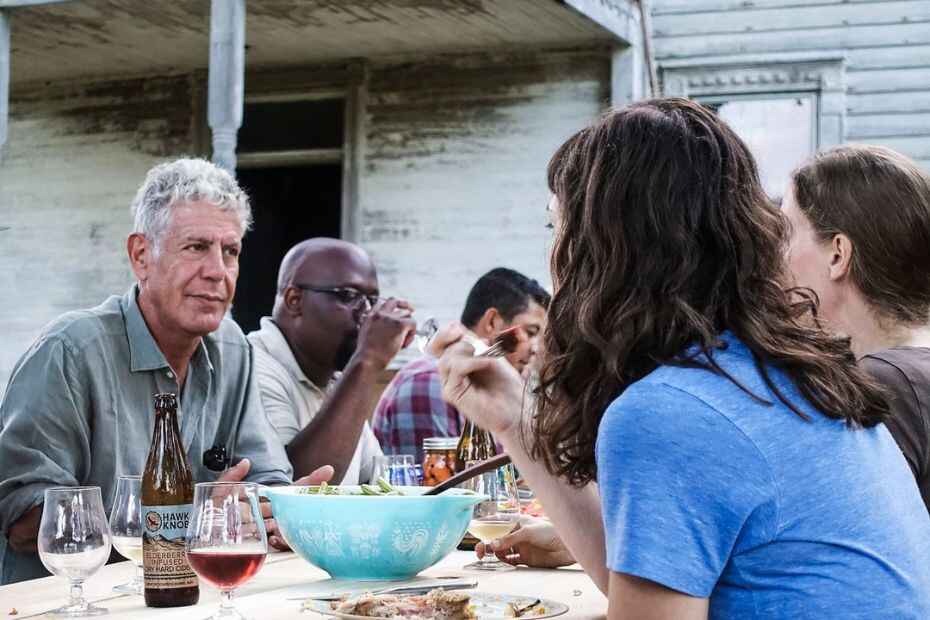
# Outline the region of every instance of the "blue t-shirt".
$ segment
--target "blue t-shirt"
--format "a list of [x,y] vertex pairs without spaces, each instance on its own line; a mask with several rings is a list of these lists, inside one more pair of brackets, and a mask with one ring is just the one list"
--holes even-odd
[[755,394],[771,401],[772,405],[757,402],[728,379],[709,370],[663,366],[629,387],[606,411],[599,430],[596,453],[607,548],[607,565],[612,571],[638,576],[697,597],[710,597],[710,618],[811,618],[930,619],[930,521],[904,457],[884,425],[865,430],[849,430],[842,421],[827,418],[811,407],[784,373],[768,366],[769,377],[785,397],[812,418],[807,423],[790,410],[767,388],[748,349],[732,335],[725,334],[726,349],[713,353],[718,365]]

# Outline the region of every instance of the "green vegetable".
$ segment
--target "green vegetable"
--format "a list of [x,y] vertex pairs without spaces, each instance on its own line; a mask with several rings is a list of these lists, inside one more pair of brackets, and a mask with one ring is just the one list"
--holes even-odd
[[298,490],[298,494],[317,495],[350,495],[373,496],[402,496],[405,494],[392,486],[389,482],[382,478],[378,478],[375,485],[363,484],[360,485],[360,491],[350,491],[337,486],[328,485],[325,481],[319,485],[304,487]]

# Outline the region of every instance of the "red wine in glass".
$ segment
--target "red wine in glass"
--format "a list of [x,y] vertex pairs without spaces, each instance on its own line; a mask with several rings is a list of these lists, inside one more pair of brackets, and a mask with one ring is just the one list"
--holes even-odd
[[234,549],[226,550],[207,549],[188,551],[188,559],[194,571],[201,577],[219,589],[224,590],[236,588],[251,579],[261,568],[267,555],[265,552],[239,552]]

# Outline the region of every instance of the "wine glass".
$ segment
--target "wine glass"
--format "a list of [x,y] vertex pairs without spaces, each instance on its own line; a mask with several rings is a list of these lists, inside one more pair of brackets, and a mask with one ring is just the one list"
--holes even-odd
[[111,548],[111,536],[103,506],[100,486],[85,487],[66,487],[50,488],[45,491],[43,509],[37,541],[40,560],[53,575],[67,578],[70,583],[70,599],[67,605],[49,613],[63,617],[83,617],[100,615],[108,613],[106,609],[92,605],[83,596],[83,582],[107,562]]
[[264,563],[267,552],[267,540],[263,517],[260,512],[257,485],[253,483],[237,482],[196,483],[193,508],[186,539],[188,560],[193,570],[203,579],[219,589],[222,594],[220,608],[209,620],[241,619],[245,617],[232,604],[234,590],[254,576]]
[[124,557],[135,565],[133,580],[113,587],[115,592],[143,595],[144,591],[142,537],[141,500],[141,476],[119,476],[109,521],[113,547]]
[[[520,506],[515,471],[512,464],[508,464],[477,476],[462,483],[459,488],[466,488],[488,498],[473,507],[473,514],[467,530],[482,542],[486,544],[511,532],[517,526],[520,516]],[[497,559],[493,553],[486,553],[481,560],[467,565],[463,568],[487,571],[512,570],[514,567]],[[468,461],[465,468],[478,464],[482,461]]]

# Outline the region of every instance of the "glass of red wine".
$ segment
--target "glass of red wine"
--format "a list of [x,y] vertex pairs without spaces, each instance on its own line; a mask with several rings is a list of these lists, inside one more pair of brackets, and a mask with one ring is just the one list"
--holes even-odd
[[193,508],[187,534],[187,556],[193,570],[203,579],[221,591],[221,602],[219,610],[207,620],[220,620],[243,619],[243,615],[235,608],[232,601],[234,590],[252,578],[261,569],[267,554],[267,537],[260,509],[257,484],[238,482],[216,482],[212,483],[198,483],[195,487]]

